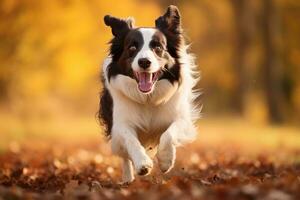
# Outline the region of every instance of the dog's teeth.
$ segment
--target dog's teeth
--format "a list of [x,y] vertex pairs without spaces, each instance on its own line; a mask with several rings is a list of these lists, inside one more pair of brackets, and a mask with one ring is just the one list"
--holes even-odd
[[149,81],[152,82],[153,76],[152,72],[151,74],[150,72]]
[[154,73],[153,74],[153,80],[155,81],[157,78],[157,74],[159,73],[156,72]]

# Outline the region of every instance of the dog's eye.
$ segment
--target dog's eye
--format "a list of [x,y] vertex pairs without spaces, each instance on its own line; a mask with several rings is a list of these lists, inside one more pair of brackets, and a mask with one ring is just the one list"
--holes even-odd
[[137,48],[135,48],[137,47],[133,45],[129,47],[129,51],[132,52],[136,51]]
[[159,42],[155,41],[151,41],[150,46],[152,47],[153,51],[154,51],[158,54],[161,54],[163,50],[164,50],[162,46]]
[[155,51],[160,52],[162,51],[162,47],[160,46],[155,46],[154,49]]
[[155,53],[159,56],[161,56],[163,52],[163,50],[162,46],[158,45],[155,45],[157,46],[153,46],[155,47],[153,48]]
[[129,45],[128,51],[129,57],[132,57],[135,53],[137,49],[135,45],[131,45],[130,47]]

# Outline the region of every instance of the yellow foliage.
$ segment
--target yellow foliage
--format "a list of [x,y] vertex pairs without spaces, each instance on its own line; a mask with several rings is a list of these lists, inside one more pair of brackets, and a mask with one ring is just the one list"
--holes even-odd
[[[132,15],[137,18],[137,24],[150,26],[154,26],[154,21],[160,13],[160,8],[155,4],[150,2],[146,3],[133,0],[118,0],[113,4],[109,1],[66,1],[54,0],[50,2],[34,0],[28,0],[21,2],[6,0],[0,3],[0,8],[8,14],[10,23],[14,28],[6,27],[7,23],[1,18],[0,25],[2,31],[9,33],[11,38],[17,42],[13,57],[5,63],[0,52],[1,63],[0,77],[7,75],[8,69],[13,62],[15,70],[9,74],[14,81],[12,87],[25,98],[36,98],[53,95],[58,92],[67,96],[76,98],[84,95],[87,90],[99,90],[99,81],[94,81],[99,79],[102,60],[108,51],[108,47],[107,43],[111,37],[110,27],[105,27],[103,20],[104,14],[109,14],[121,17],[127,17]],[[10,48],[1,45],[1,50]]]
[[[57,104],[65,109],[65,104],[72,105],[76,108],[86,105],[91,105],[93,111],[97,110],[101,66],[103,59],[108,53],[108,43],[112,37],[110,28],[105,26],[103,22],[104,15],[109,14],[124,18],[131,16],[135,18],[137,26],[154,26],[154,20],[163,13],[167,4],[163,1],[121,0],[110,1],[98,0],[83,1],[79,0],[54,0],[50,1],[32,0],[0,0],[0,99],[2,107],[21,105],[29,110],[32,103],[43,110],[49,105]],[[216,108],[213,110],[233,110],[236,95],[234,93],[240,84],[238,79],[240,66],[235,66],[238,53],[235,49],[238,38],[236,17],[233,4],[239,1],[226,0],[217,2],[208,0],[194,1],[189,0],[185,1],[175,1],[181,12],[184,30],[191,45],[192,52],[196,54],[202,77],[200,85],[204,90],[207,99],[204,107]],[[266,113],[265,95],[252,95],[250,91],[263,92],[264,77],[262,61],[264,57],[261,19],[257,17],[262,14],[262,1],[255,0],[248,4],[250,11],[249,24],[246,24],[249,43],[245,49],[244,77],[247,83],[245,87],[246,99],[245,113],[246,117],[260,121],[264,121]],[[274,1],[278,10],[278,35],[276,39],[282,43],[278,49],[278,60],[285,75],[289,102],[285,103],[295,105],[299,111],[299,74],[300,42],[299,38],[300,30],[298,20],[299,0],[279,0]],[[257,102],[256,106],[251,110],[253,101]],[[51,111],[54,106],[49,106]]]

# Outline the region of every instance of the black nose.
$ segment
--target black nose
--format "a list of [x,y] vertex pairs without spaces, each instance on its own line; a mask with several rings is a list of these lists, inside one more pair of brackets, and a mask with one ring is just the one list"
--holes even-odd
[[142,58],[138,60],[138,64],[141,68],[146,69],[150,67],[151,63],[151,61],[150,61],[146,58]]

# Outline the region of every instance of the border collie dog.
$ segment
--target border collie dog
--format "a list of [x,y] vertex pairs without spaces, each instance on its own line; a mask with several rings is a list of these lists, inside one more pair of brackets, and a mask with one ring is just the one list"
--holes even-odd
[[112,152],[123,159],[123,182],[132,182],[134,178],[134,169],[138,175],[148,175],[153,167],[153,162],[149,155],[151,149],[155,150],[159,167],[163,173],[169,172],[174,165],[176,154],[176,147],[192,141],[195,137],[197,132],[194,123],[198,116],[198,110],[193,102],[199,94],[193,89],[197,82],[197,74],[193,56],[187,52],[188,47],[185,43],[182,33],[180,12],[177,7],[170,5],[165,14],[155,20],[155,27],[134,27],[133,18],[121,19],[108,15],[104,17],[105,24],[111,28],[113,36],[108,57],[104,60],[102,77],[103,87],[100,102],[99,118],[106,128],[106,134],[111,140]]

